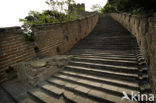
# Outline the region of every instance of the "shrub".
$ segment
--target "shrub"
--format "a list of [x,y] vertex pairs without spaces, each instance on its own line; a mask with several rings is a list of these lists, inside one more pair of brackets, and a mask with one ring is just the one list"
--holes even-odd
[[77,16],[75,11],[74,14],[74,15],[69,12],[66,8],[66,6],[68,6],[72,4],[73,2],[74,4],[74,0],[68,0],[59,2],[58,0],[47,0],[46,3],[51,8],[50,10],[46,10],[41,12],[35,11],[30,11],[27,16],[23,19],[19,19],[19,21],[23,23],[22,28],[25,34],[26,40],[28,41],[32,41],[30,42],[34,41],[33,39],[32,26],[32,25],[37,24],[54,23],[60,23],[71,20],[75,19]]
[[109,3],[106,4],[102,9],[102,11],[103,13],[108,12],[108,13],[113,12],[128,12],[134,14],[148,15],[149,17],[152,13],[156,12],[156,7],[155,9],[156,1],[156,0],[115,0],[115,2]]

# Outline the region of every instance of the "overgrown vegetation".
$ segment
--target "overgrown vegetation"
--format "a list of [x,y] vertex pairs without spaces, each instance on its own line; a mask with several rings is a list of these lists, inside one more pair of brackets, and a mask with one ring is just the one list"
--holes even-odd
[[23,23],[22,27],[25,33],[26,40],[29,41],[34,41],[33,36],[31,29],[32,25],[37,24],[54,23],[60,23],[75,19],[76,19],[77,15],[76,9],[75,11],[74,9],[74,14],[72,13],[68,10],[68,6],[73,4],[76,2],[73,0],[65,0],[67,1],[60,0],[62,1],[54,0],[48,0],[45,2],[50,8],[49,10],[45,10],[41,12],[35,11],[30,11],[28,15],[29,16],[27,16],[23,19],[19,19],[19,21]]
[[120,12],[126,12],[134,14],[137,14],[151,16],[155,11],[156,13],[156,7],[155,9],[156,1],[156,0],[115,0],[115,2],[110,3],[108,2],[101,10],[101,12],[105,13]]

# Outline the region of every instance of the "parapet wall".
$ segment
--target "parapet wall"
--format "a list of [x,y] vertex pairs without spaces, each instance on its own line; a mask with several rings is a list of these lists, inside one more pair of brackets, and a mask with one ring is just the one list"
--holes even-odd
[[6,79],[6,78],[10,78],[15,72],[11,67],[15,65],[15,64],[20,62],[25,61],[32,59],[35,55],[33,48],[33,45],[28,45],[25,41],[25,39],[21,29],[19,28],[21,27],[13,27],[9,28],[1,28],[0,31],[0,81],[2,81]]
[[33,43],[29,43],[29,45],[25,40],[24,35],[20,27],[2,28],[0,30],[0,81],[3,81],[11,77],[11,75],[16,73],[16,72],[13,68],[15,64],[22,62],[30,60],[37,57],[53,56],[54,55],[63,53],[67,51],[73,47],[79,40],[84,38],[92,31],[96,24],[98,20],[98,14],[96,13],[90,13],[92,14],[86,16],[83,18],[72,21],[66,22],[62,24],[58,23],[54,24],[50,24],[34,25],[33,28],[34,36],[35,40]]
[[95,14],[92,14],[83,18],[77,20],[71,21],[62,24],[56,23],[58,24],[49,24],[37,25],[33,26],[33,30],[35,37],[35,44],[39,49],[38,53],[36,53],[40,56],[42,56],[53,55],[63,53],[66,51],[67,51],[72,48],[74,44],[76,44],[79,40],[84,38],[92,31],[98,20],[98,15],[94,13]]
[[115,13],[110,14],[112,17],[113,18],[120,23],[136,37],[138,44],[145,59],[146,59],[149,72],[150,79],[152,84],[153,92],[156,94],[156,62],[156,17],[151,17],[149,18],[140,16],[132,15],[125,13],[119,13],[121,14]]

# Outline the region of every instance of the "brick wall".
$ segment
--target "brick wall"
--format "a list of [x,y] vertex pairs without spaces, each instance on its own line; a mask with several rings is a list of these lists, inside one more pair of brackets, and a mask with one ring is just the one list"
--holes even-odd
[[119,14],[117,13],[114,13],[110,14],[114,19],[120,23],[136,37],[137,41],[143,55],[147,62],[149,73],[150,79],[151,81],[154,94],[156,94],[156,17],[151,17],[149,18],[141,16],[126,14],[128,13],[123,13]]
[[50,56],[63,53],[67,51],[72,48],[74,44],[75,44],[81,39],[82,39],[88,35],[92,30],[96,24],[98,20],[98,14],[96,13],[91,13],[91,14],[83,18],[61,24],[57,23],[58,24],[52,24],[34,25],[33,27],[33,31],[35,35],[35,42],[30,44],[26,43],[23,32],[20,28],[21,27],[0,28],[0,81],[3,81],[16,75],[16,71],[13,68],[17,63],[27,61],[32,59],[36,57],[41,57]]
[[34,25],[33,27],[33,31],[35,35],[35,43],[38,48],[39,48],[39,53],[38,51],[37,55],[42,56],[56,55],[57,54],[63,53],[72,48],[74,44],[76,44],[79,40],[84,38],[85,37],[92,31],[98,20],[98,15],[95,13],[80,19],[68,22],[62,24],[56,23],[58,24],[50,24]]
[[32,45],[27,45],[24,38],[23,34],[20,28],[21,27],[13,27],[9,28],[6,28],[0,29],[0,81],[5,80],[7,78],[11,77],[12,73],[16,72],[12,70],[11,67],[17,63],[21,62],[22,61],[26,61],[31,59],[35,56],[34,51],[32,47]]

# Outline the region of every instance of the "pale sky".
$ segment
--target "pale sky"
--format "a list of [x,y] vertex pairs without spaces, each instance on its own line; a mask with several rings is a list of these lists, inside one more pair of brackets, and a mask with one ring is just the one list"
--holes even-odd
[[[39,11],[45,10],[50,8],[48,6],[45,2],[47,0],[0,0],[0,28],[3,27],[19,26],[22,25],[19,21],[19,18],[23,18],[27,15],[30,10]],[[91,11],[91,9],[89,8],[91,8],[93,4],[99,4],[103,7],[106,4],[107,0],[75,0],[77,4],[78,3],[85,3],[86,9],[87,11]]]

